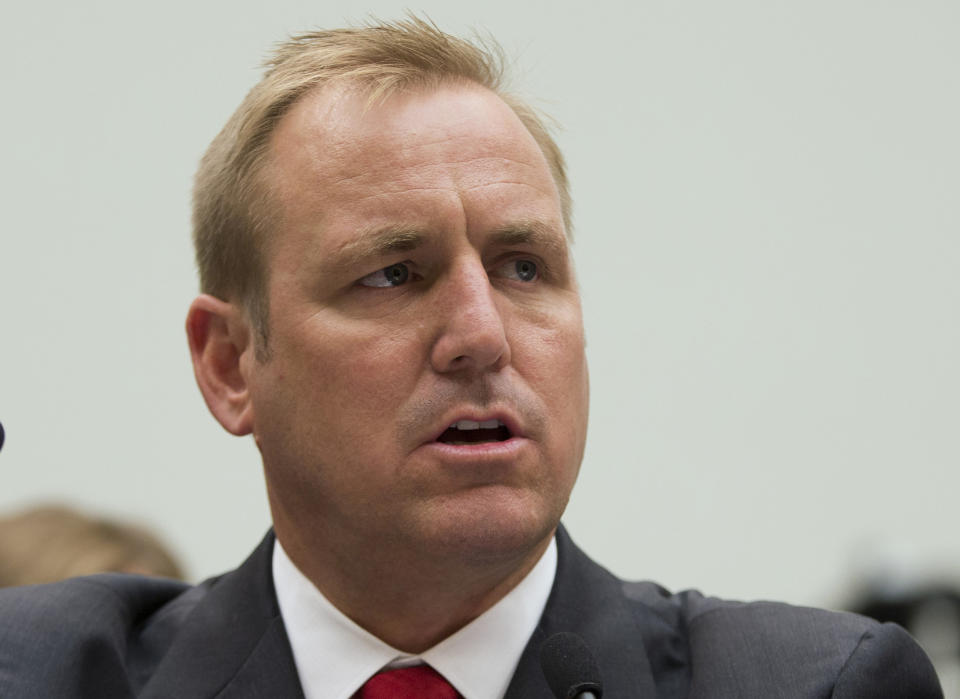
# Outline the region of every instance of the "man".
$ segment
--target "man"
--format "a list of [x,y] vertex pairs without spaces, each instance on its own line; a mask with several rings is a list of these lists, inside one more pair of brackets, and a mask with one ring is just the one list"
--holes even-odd
[[[497,62],[483,51],[414,18],[401,23],[306,35],[281,46],[268,71],[208,150],[197,177],[194,233],[203,292],[190,307],[187,329],[197,381],[212,414],[233,435],[252,434],[262,455],[275,530],[239,570],[193,588],[126,577],[97,577],[8,595],[0,601],[0,692],[3,696],[112,697],[535,697],[566,696],[571,686],[602,691],[604,697],[941,696],[929,662],[904,631],[856,617],[770,604],[731,604],[689,593],[672,596],[651,583],[622,583],[585,557],[558,526],[581,462],[586,432],[588,385],[579,297],[569,253],[570,205],[562,156],[533,111],[500,91]],[[537,658],[560,631],[577,634],[552,657]]]

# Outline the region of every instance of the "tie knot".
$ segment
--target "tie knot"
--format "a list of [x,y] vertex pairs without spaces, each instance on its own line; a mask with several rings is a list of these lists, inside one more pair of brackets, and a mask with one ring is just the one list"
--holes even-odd
[[460,695],[442,675],[428,665],[419,665],[409,667],[397,668],[379,672],[370,678],[355,695],[355,699],[462,699]]

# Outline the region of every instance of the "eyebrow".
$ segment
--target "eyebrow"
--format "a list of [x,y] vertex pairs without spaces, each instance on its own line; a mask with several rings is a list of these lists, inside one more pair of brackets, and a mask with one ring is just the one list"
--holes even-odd
[[558,258],[565,260],[570,255],[566,237],[550,225],[538,220],[526,220],[496,229],[490,234],[491,241],[504,246],[525,245],[546,250]]
[[[325,263],[340,268],[350,268],[367,260],[387,256],[393,253],[416,250],[426,242],[428,236],[422,229],[401,225],[373,228],[361,231],[356,238],[345,243],[325,259]],[[485,242],[502,246],[523,245],[542,248],[565,261],[569,253],[565,236],[557,233],[555,228],[539,220],[524,220],[491,230]]]
[[410,251],[419,247],[424,243],[425,235],[421,230],[404,226],[389,226],[385,228],[378,228],[361,231],[358,236],[339,247],[333,254],[328,257],[327,262],[338,267],[350,268],[368,259],[385,256],[400,251]]

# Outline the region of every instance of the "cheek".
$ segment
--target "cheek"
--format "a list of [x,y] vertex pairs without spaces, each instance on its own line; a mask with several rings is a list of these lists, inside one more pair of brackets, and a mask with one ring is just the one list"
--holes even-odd
[[302,392],[308,403],[320,404],[327,422],[338,424],[347,432],[368,433],[384,422],[383,416],[396,408],[414,388],[422,361],[422,352],[417,350],[419,343],[414,333],[385,328],[339,328],[335,333],[324,327],[304,338],[297,348],[299,386],[292,387],[295,392]]
[[[370,468],[372,473],[381,465],[394,460],[396,447],[392,422],[386,417],[396,414],[413,389],[420,364],[414,354],[410,338],[387,332],[365,333],[341,326],[335,333],[329,323],[324,326],[299,324],[297,333],[273,334],[273,355],[260,373],[255,398],[255,437],[275,475],[286,473],[293,484],[288,487],[313,492],[309,474],[336,485],[333,490],[345,490],[362,486],[354,480],[340,481],[347,474]],[[334,468],[334,464],[350,468]]]
[[553,476],[562,478],[561,489],[568,489],[572,486],[580,465],[585,444],[588,413],[589,389],[583,330],[579,312],[575,308],[564,315],[550,314],[549,321],[528,324],[522,334],[523,340],[516,346],[515,363],[524,380],[537,395],[548,419],[549,429],[545,445],[549,455],[548,460],[555,470]]
[[522,370],[527,379],[548,403],[550,407],[566,406],[575,411],[581,402],[585,404],[587,383],[585,344],[580,314],[573,310],[559,317],[554,314],[550,319],[536,318],[525,324],[525,328],[515,336],[520,340],[515,344],[518,363],[522,364]]

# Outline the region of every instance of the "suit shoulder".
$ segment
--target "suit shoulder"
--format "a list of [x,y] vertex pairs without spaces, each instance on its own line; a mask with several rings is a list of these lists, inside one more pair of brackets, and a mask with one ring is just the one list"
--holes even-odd
[[178,614],[179,601],[191,595],[191,587],[175,581],[118,574],[106,574],[72,579],[47,585],[0,589],[0,696],[52,696],[73,697],[86,696],[83,687],[90,677],[109,678],[116,686],[102,688],[100,696],[128,696],[136,681],[137,664],[146,647],[157,642],[172,618]]
[[745,602],[709,597],[695,590],[672,593],[661,586],[650,582],[625,582],[623,587],[626,597],[643,604],[682,627],[691,635],[714,637],[745,635],[779,645],[797,644],[801,647],[807,646],[810,638],[830,638],[834,644],[846,645],[857,642],[862,635],[881,625],[874,620],[855,614],[767,601]]
[[75,578],[51,584],[9,588],[0,590],[0,618],[4,636],[11,634],[17,635],[17,629],[31,631],[30,635],[39,636],[45,631],[63,634],[103,632],[116,627],[126,628],[132,625],[138,625],[163,606],[189,590],[190,586],[177,581],[124,574],[104,574]]
[[773,602],[737,602],[704,596],[695,590],[672,594],[651,583],[625,583],[627,595],[658,610],[660,616],[669,615],[686,637],[692,673],[690,679],[691,696],[780,696],[784,688],[790,688],[789,696],[874,697],[943,697],[931,663],[913,639],[896,624],[883,624],[858,615]]
[[88,603],[101,604],[133,610],[145,606],[154,606],[157,601],[163,602],[189,588],[188,584],[169,579],[117,573],[106,573],[67,579],[53,583],[0,589],[0,612],[6,614],[33,609],[53,609],[59,606],[69,606],[81,601]]

